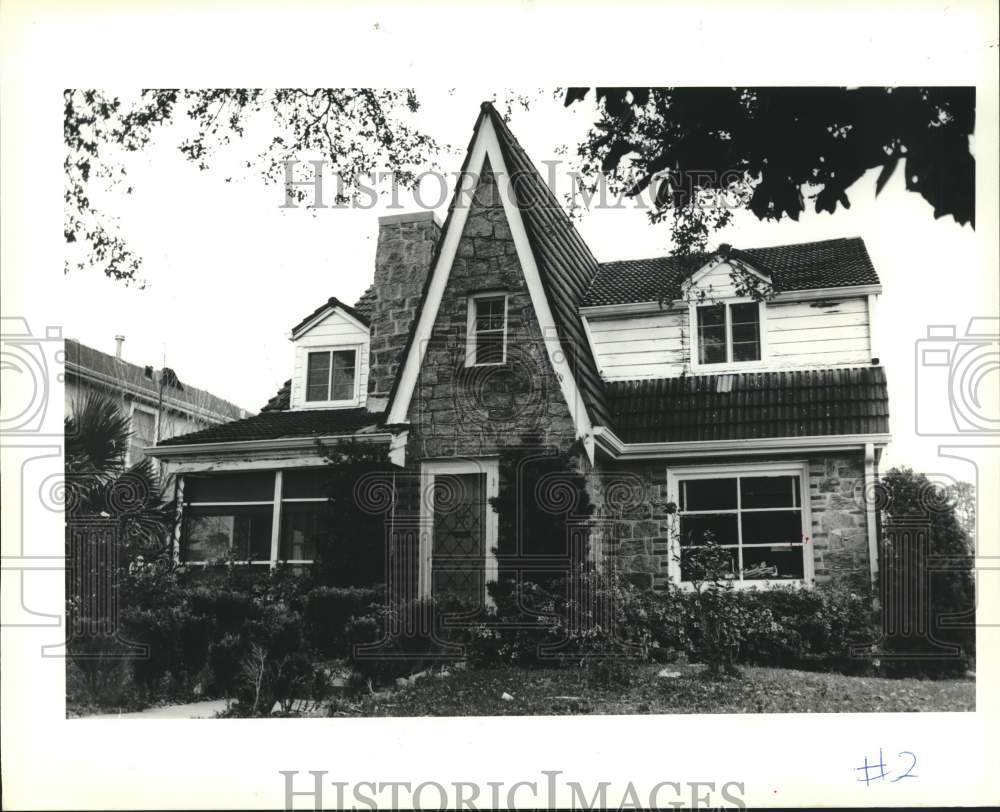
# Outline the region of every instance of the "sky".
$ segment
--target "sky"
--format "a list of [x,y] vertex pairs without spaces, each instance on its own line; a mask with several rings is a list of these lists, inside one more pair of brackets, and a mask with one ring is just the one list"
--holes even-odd
[[[125,335],[123,358],[134,363],[172,366],[182,381],[208,390],[255,413],[292,373],[291,327],[331,295],[352,303],[372,281],[378,218],[388,200],[368,210],[283,208],[283,188],[265,182],[255,170],[237,171],[248,150],[238,144],[203,172],[177,152],[177,131],[166,130],[144,151],[127,158],[131,196],[120,190],[94,196],[96,203],[116,218],[132,249],[142,256],[144,289],[110,280],[94,270],[69,272],[63,280],[68,303],[64,334],[112,354],[115,334]],[[929,326],[952,326],[960,339],[973,317],[996,317],[999,311],[997,271],[983,272],[975,230],[946,218],[935,220],[930,206],[917,195],[905,191],[901,168],[876,199],[873,172],[849,190],[852,208],[831,214],[805,213],[799,221],[761,222],[747,212],[738,212],[730,226],[714,234],[709,248],[724,242],[744,248],[853,236],[863,237],[884,288],[878,311],[879,353],[889,379],[892,441],[883,465],[904,464],[958,478],[970,478],[966,466],[939,457],[940,436],[918,436],[916,413],[920,409],[920,427],[945,432],[954,422],[948,402],[949,385],[940,368],[929,369],[919,362]],[[563,170],[594,118],[590,103],[567,108],[549,92],[535,94],[529,109],[513,108],[509,126],[535,162],[562,160],[556,182],[569,182]],[[599,261],[666,255],[671,249],[668,225],[650,225],[645,212],[628,203],[622,208],[591,209],[576,224]],[[458,172],[481,101],[495,97],[494,88],[416,88],[423,105],[414,120],[444,146],[436,158],[444,172]],[[977,411],[996,411],[1000,372],[995,369],[979,381],[979,396],[989,401]],[[440,197],[436,183],[429,182],[423,201]],[[405,209],[419,209],[415,199],[401,197]],[[447,202],[436,210],[443,221]]]

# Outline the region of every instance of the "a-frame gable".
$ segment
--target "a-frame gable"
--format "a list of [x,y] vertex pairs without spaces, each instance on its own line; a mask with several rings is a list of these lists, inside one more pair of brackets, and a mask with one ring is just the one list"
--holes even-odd
[[581,439],[592,455],[593,426],[573,368],[563,349],[558,326],[539,268],[513,186],[510,173],[489,106],[485,104],[476,125],[467,156],[425,289],[417,319],[389,402],[387,422],[391,424],[408,423],[411,403],[441,304],[474,201],[476,184],[488,162],[496,182],[499,198],[539,329],[539,340],[543,346],[572,419],[576,438]]

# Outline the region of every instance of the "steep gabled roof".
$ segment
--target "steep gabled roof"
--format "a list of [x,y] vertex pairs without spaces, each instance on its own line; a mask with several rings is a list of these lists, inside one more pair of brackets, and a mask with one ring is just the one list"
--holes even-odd
[[592,421],[596,425],[607,424],[609,416],[603,385],[578,308],[599,269],[597,261],[547,184],[499,114],[492,105],[484,105],[496,131],[530,242],[566,357],[570,359],[574,373]]
[[[740,259],[769,276],[774,292],[779,292],[880,284],[862,238],[855,237],[771,247],[731,250],[730,256]],[[678,257],[672,256],[602,263],[582,302],[583,307],[669,300],[680,296],[682,283],[688,276],[714,258],[717,253],[701,253]]]
[[348,315],[366,326],[370,326],[369,317],[355,308],[345,304],[335,297],[330,297],[328,300],[294,326],[291,330],[293,336],[313,320],[329,309],[341,309]]
[[[513,183],[517,207],[527,235],[534,264],[538,269],[547,306],[550,310],[566,363],[571,371],[573,389],[577,391],[587,413],[587,423],[606,424],[608,416],[601,380],[577,309],[590,282],[597,270],[596,261],[543,180],[491,103],[484,102],[474,127],[459,176],[463,177],[468,172],[474,149],[485,121],[489,121],[497,138],[500,154]],[[402,356],[404,360],[389,395],[390,413],[396,410],[396,401],[428,299],[447,237],[456,217],[456,208],[462,194],[461,184],[457,184],[431,263],[431,271],[428,275],[410,334]],[[527,205],[531,200],[540,201],[534,205]]]
[[688,376],[607,383],[608,397],[613,414],[612,429],[625,443],[674,442],[888,433],[888,396],[884,369],[875,366],[807,371],[784,371]]

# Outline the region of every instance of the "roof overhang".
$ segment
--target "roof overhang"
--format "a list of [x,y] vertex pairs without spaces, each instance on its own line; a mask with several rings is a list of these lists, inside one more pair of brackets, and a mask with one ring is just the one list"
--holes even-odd
[[816,435],[812,436],[738,439],[727,440],[629,443],[623,442],[610,428],[598,426],[594,430],[595,447],[613,459],[651,459],[667,457],[709,457],[716,456],[772,454],[786,452],[797,453],[853,449],[865,450],[867,446],[883,447],[891,441],[891,434]]
[[[848,286],[788,291],[776,293],[767,298],[767,302],[786,302],[858,297],[882,294],[882,285],[855,285]],[[579,308],[580,314],[587,317],[622,316],[658,313],[676,306],[687,306],[687,301],[682,298],[672,300],[639,302],[617,304],[584,306]]]
[[363,331],[369,331],[370,327],[362,321],[342,303],[338,302],[329,302],[306,321],[289,333],[289,340],[294,341],[300,338],[332,313],[338,311],[347,320]]
[[318,445],[346,440],[382,443],[392,446],[397,443],[399,435],[389,432],[372,432],[336,435],[316,435],[266,439],[151,446],[144,449],[146,455],[167,461],[204,456],[275,452],[315,451]]

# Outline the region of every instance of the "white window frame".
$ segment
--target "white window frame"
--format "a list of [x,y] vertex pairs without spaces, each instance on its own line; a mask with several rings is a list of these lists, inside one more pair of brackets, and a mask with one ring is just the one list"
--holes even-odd
[[474,458],[422,462],[420,475],[421,484],[418,580],[418,594],[425,599],[432,596],[432,573],[434,514],[433,496],[434,490],[434,477],[438,475],[485,474],[485,498],[484,600],[486,606],[492,606],[493,602],[487,586],[499,579],[499,564],[496,552],[498,541],[499,515],[489,505],[489,498],[497,496],[499,491],[499,458]]
[[[736,589],[765,588],[780,586],[812,587],[815,583],[814,554],[812,539],[812,520],[810,508],[809,471],[808,461],[797,460],[785,462],[741,463],[667,468],[668,500],[677,505],[671,534],[668,572],[671,582],[684,589],[693,589],[692,583],[681,580],[680,564],[678,558],[680,553],[679,524],[681,514],[680,481],[697,479],[708,480],[730,478],[764,476],[799,476],[801,508],[803,579],[775,579],[733,580],[732,584]],[[737,521],[738,532],[742,533],[739,517]],[[737,507],[736,511],[738,518],[742,509]],[[737,483],[737,497],[739,506],[739,487]],[[731,512],[727,511],[706,511],[707,512]]]
[[[359,397],[361,348],[360,344],[310,347],[303,347],[304,356],[302,370],[302,408],[330,408],[354,406],[358,405]],[[354,377],[352,397],[348,399],[330,400],[308,400],[309,358],[312,354],[327,353],[330,357],[330,362],[327,385],[327,395],[331,395],[333,368],[332,353],[354,351]]]
[[[477,292],[468,297],[467,314],[466,349],[465,367],[498,366],[506,364],[507,360],[508,316],[509,297],[506,291],[499,290]],[[503,299],[503,311],[504,311],[501,361],[479,363],[475,362],[477,347],[476,314],[476,301],[484,299]]]
[[[766,312],[765,303],[749,297],[731,297],[712,301],[692,302],[689,306],[689,327],[691,338],[691,366],[693,370],[706,373],[721,372],[746,371],[765,368],[767,360],[766,333]],[[760,351],[760,360],[737,362],[732,360],[732,326],[730,305],[756,303],[758,307],[758,316]],[[700,343],[697,313],[699,307],[709,307],[712,306],[725,306],[726,351],[727,361],[718,363],[700,363]]]

